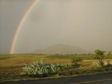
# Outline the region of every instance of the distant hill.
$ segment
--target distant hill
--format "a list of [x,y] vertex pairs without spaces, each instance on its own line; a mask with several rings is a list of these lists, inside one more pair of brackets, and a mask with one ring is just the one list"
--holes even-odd
[[57,44],[59,45],[55,45],[45,48],[46,49],[37,50],[33,53],[37,54],[84,54],[89,53],[87,51],[82,49],[78,47],[67,45],[61,44]]

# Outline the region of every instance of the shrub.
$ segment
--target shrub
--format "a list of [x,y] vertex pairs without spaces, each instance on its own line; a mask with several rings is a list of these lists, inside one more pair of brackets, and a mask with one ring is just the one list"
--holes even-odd
[[32,63],[33,64],[28,64],[23,67],[23,71],[24,75],[31,76],[42,77],[46,77],[50,75],[56,74],[60,71],[61,67],[59,64],[47,64],[42,61],[37,62],[39,61]]
[[83,61],[82,60],[81,58],[76,58],[72,59],[72,61],[73,64],[72,65],[76,68],[80,67],[81,64],[79,62]]
[[105,62],[105,63],[104,67],[106,71],[112,70],[112,61],[108,61],[110,62]]
[[94,58],[98,60],[101,67],[105,69],[104,67],[104,63],[103,60],[105,56],[104,55],[105,51],[99,50],[95,50],[96,57]]
[[100,67],[100,63],[98,62],[92,62],[91,66],[92,65],[94,67]]
[[105,70],[107,71],[112,70],[112,61],[106,62],[107,61],[103,62],[103,67],[101,67],[101,66],[100,62],[92,62],[92,66],[99,68],[102,68]]

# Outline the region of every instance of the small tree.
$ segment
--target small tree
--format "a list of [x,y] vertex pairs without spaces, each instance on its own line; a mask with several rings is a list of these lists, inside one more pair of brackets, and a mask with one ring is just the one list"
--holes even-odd
[[73,66],[75,67],[79,67],[80,65],[79,61],[80,62],[83,60],[80,58],[75,58],[73,59],[72,60]]
[[94,58],[97,59],[99,61],[100,65],[104,68],[104,64],[103,60],[105,56],[104,55],[105,51],[99,50],[95,50],[96,57]]

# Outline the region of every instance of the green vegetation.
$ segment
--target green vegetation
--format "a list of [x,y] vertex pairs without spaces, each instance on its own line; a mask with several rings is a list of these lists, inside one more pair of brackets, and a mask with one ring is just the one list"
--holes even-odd
[[[108,62],[103,61],[105,57],[104,53],[105,55],[105,51],[99,50],[95,50],[96,55],[95,60],[96,58],[99,62],[98,61],[98,66],[100,66],[105,70],[107,71],[112,70],[112,64],[109,60]],[[110,57],[110,53],[109,51],[109,55]]]
[[58,73],[61,69],[61,66],[58,64],[49,64],[42,62],[44,61],[41,61],[37,62],[39,61],[35,62],[30,64],[28,64],[23,67],[23,72],[24,70],[23,75],[29,76],[40,77],[46,77],[51,75],[58,74]]
[[[56,77],[71,76],[84,75],[97,73],[104,72],[112,71],[112,54],[107,52],[107,53],[105,52],[101,62],[103,62],[104,68],[102,68],[101,63],[99,63],[98,53],[94,54],[79,54],[81,55],[75,54],[63,54],[45,55],[27,54],[23,54],[5,55],[0,55],[0,81],[13,80],[17,80],[32,79],[37,78],[37,79],[41,77]],[[37,65],[40,65],[38,64],[43,65],[38,67],[44,68],[43,69],[42,71],[41,68],[39,73],[38,70]],[[39,60],[43,60],[43,62],[40,62],[41,61]],[[30,71],[30,69],[29,67],[32,67]],[[34,69],[35,64],[36,66]],[[53,67],[55,68],[50,68]],[[55,70],[57,71],[52,71]],[[98,58],[95,58],[96,57]],[[33,67],[32,66],[33,64]]]
[[82,60],[80,58],[77,58],[73,59],[72,63],[57,64],[52,64],[44,63],[43,61],[39,61],[25,65],[23,68],[23,73],[22,74],[26,76],[41,77],[45,77],[57,75],[60,76],[58,75],[64,76],[69,75],[73,75],[73,73],[76,69],[80,67],[81,64],[79,62]]
[[87,59],[94,59],[94,56],[96,55],[92,54],[79,54],[81,55],[75,54],[54,54],[52,55],[48,55],[47,58],[51,58],[56,59],[56,58],[63,59],[69,59],[67,58],[72,59],[76,58]]
[[79,63],[83,60],[80,58],[74,58],[72,61],[74,67],[78,67],[82,64]]
[[95,58],[97,59],[102,67],[103,69],[104,67],[104,61],[103,63],[104,55],[105,51],[99,50],[95,50],[96,56]]

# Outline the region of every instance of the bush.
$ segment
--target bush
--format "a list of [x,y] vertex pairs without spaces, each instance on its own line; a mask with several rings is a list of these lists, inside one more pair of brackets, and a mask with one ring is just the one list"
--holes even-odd
[[23,67],[23,74],[29,76],[43,77],[45,77],[56,74],[60,71],[61,67],[59,64],[47,64],[42,61],[37,62],[39,61],[32,63],[33,64],[28,64]]
[[110,62],[105,62],[105,66],[104,67],[106,71],[108,71],[112,70],[112,61],[108,61]]
[[112,70],[112,65],[110,64],[106,64],[108,65],[104,66],[105,70],[108,71]]
[[103,66],[102,68],[100,62],[92,62],[92,66],[95,67],[100,68],[101,70],[101,68],[107,71],[108,71],[112,70],[112,61],[106,62],[107,61],[103,62]]
[[103,60],[105,56],[104,55],[105,51],[99,50],[95,50],[96,57],[94,58],[97,59],[99,61],[100,65],[104,68],[104,64]]
[[72,65],[76,68],[80,67],[81,64],[79,62],[83,61],[82,60],[81,58],[76,58],[72,59],[72,61],[73,64]]

